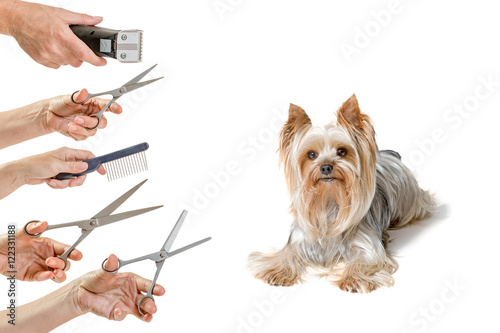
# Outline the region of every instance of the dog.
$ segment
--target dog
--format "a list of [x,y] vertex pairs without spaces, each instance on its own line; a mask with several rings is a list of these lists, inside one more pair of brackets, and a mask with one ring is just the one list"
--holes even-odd
[[250,253],[248,265],[255,277],[273,286],[290,286],[302,282],[305,274],[309,268],[318,268],[322,276],[342,290],[351,292],[368,293],[380,287],[390,287],[395,283],[392,275],[398,268],[398,264],[387,248],[389,240],[388,230],[403,227],[411,222],[429,217],[434,212],[436,205],[433,195],[421,189],[412,173],[402,162],[399,153],[387,150],[378,151],[372,120],[360,110],[356,96],[352,95],[336,112],[336,120],[323,127],[314,126],[302,107],[290,104],[289,117],[280,132],[279,158],[283,168],[291,200],[291,210],[293,221],[289,238],[285,247],[274,253]]

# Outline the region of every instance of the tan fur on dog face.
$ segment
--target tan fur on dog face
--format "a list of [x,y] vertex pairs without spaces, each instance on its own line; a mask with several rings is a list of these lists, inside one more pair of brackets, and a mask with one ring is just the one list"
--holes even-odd
[[[309,223],[308,229],[314,237],[326,229],[330,236],[334,236],[356,225],[366,213],[375,191],[375,158],[376,146],[373,127],[369,117],[361,113],[355,95],[342,104],[337,113],[337,120],[324,127],[313,127],[310,119],[302,108],[291,104],[287,123],[283,127],[280,137],[280,159],[283,165],[289,191],[294,202],[293,209]],[[322,164],[329,164],[333,166],[332,180],[327,182],[322,180],[323,176],[319,171]],[[325,208],[336,205],[337,217],[333,218],[324,214]],[[337,156],[337,152],[340,148],[345,149],[348,153],[342,157]],[[308,156],[309,151],[314,151],[318,157],[312,161]]]

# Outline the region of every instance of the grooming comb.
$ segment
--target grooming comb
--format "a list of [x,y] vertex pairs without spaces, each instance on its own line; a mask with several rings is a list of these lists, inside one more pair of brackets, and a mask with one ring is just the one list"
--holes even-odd
[[149,147],[148,143],[145,142],[140,144],[88,160],[84,161],[84,162],[88,163],[88,169],[81,173],[61,173],[54,177],[53,178],[60,180],[70,179],[73,178],[96,171],[101,165],[105,165],[108,181],[112,181],[124,177],[144,171],[148,169],[145,153],[144,153]]

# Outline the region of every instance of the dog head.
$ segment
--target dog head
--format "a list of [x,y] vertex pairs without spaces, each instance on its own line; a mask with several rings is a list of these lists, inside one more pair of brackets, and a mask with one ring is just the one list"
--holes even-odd
[[352,95],[336,112],[336,119],[325,126],[313,126],[309,117],[301,107],[291,104],[288,119],[281,131],[279,152],[292,202],[292,211],[296,214],[304,229],[316,234],[327,233],[332,237],[359,223],[370,207],[375,191],[376,176],[375,165],[377,150],[374,130],[371,119],[360,111],[356,96]]

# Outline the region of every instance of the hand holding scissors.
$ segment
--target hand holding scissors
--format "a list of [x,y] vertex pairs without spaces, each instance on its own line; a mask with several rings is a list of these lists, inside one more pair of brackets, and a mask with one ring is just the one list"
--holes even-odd
[[30,234],[27,229],[27,228],[30,223],[38,222],[40,221],[29,221],[24,227],[25,234],[34,238],[40,237],[43,233],[49,230],[67,227],[76,226],[81,229],[81,235],[76,242],[72,245],[62,254],[57,257],[65,262],[64,270],[68,264],[68,257],[75,248],[80,243],[96,228],[136,216],[159,208],[164,206],[156,206],[110,215],[146,182],[146,179],[121,196],[90,219],[53,225],[49,225],[43,232],[35,234]]
[[186,217],[188,212],[184,210],[181,214],[179,218],[164,244],[158,252],[156,252],[130,260],[124,260],[118,259],[118,267],[114,270],[111,271],[106,269],[106,264],[109,259],[105,259],[102,264],[102,268],[106,273],[116,274],[120,268],[126,265],[148,259],[154,261],[155,261],[157,269],[154,278],[146,295],[139,300],[137,304],[138,311],[141,315],[145,315],[141,309],[141,303],[148,298],[154,301],[153,292],[155,285],[165,260],[175,255],[183,252],[210,240],[211,240],[211,237],[206,238],[183,247],[177,250],[169,252],[173,244]]

